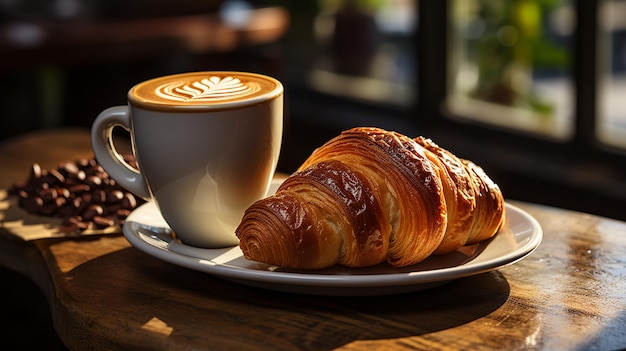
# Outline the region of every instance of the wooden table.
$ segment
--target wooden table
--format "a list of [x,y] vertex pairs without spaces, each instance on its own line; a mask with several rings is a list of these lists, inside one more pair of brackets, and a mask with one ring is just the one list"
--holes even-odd
[[[0,265],[25,274],[41,287],[48,299],[56,330],[69,349],[246,350],[406,350],[429,349],[463,350],[520,349],[562,350],[612,350],[626,347],[626,223],[582,213],[521,202],[510,201],[537,218],[544,231],[544,241],[533,254],[521,261],[495,271],[457,280],[432,289],[399,295],[371,297],[325,297],[282,293],[244,286],[161,261],[134,248],[121,235],[24,241],[0,227]],[[0,146],[0,185],[5,188],[25,176],[30,165],[36,161],[44,167],[55,167],[59,161],[91,156],[88,133],[83,130],[62,130],[36,133],[11,140]]]

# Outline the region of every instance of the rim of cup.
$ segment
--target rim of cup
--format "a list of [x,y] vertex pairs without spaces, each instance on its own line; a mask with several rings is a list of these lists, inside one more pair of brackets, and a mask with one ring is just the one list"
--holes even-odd
[[[258,104],[279,97],[285,92],[282,83],[275,78],[265,75],[251,72],[229,71],[197,71],[167,75],[147,80],[137,84],[128,91],[128,99],[129,103],[135,106],[150,110],[165,111],[190,112],[224,110],[243,107]],[[187,79],[195,76],[211,80],[211,78],[233,78],[241,81],[241,85],[245,85],[245,83],[261,80],[268,81],[274,85],[273,89],[266,91],[248,92],[244,97],[224,98],[213,98],[199,99],[195,101],[180,99],[179,100],[165,99],[161,97],[150,97],[157,94],[152,90],[146,91],[147,86],[153,85],[163,82],[159,87],[166,85],[171,86],[175,85],[179,86],[184,84],[183,80]],[[178,78],[182,80],[177,81],[173,78]],[[245,80],[250,78],[250,82]]]

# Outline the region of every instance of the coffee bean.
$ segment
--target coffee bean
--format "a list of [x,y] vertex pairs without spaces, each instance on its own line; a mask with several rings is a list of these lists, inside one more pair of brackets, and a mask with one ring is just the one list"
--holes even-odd
[[79,170],[77,173],[73,174],[69,174],[70,178],[73,180],[80,181],[84,181],[86,178],[86,174],[83,170]]
[[77,166],[81,169],[85,170],[86,169],[95,167],[98,165],[95,159],[91,158],[93,159],[80,159],[76,161]]
[[65,206],[68,201],[67,198],[63,197],[57,197],[56,199],[55,197],[54,203],[56,206],[56,207],[60,209],[61,208]]
[[102,179],[100,176],[94,175],[90,175],[85,179],[85,183],[93,187],[97,187],[101,185],[102,183]]
[[96,227],[96,228],[103,229],[114,225],[114,221],[111,219],[106,217],[100,216],[95,216],[92,221]]
[[93,193],[82,193],[80,197],[81,198],[83,202],[87,203],[91,203],[93,198]]
[[131,213],[131,210],[126,209],[122,208],[116,211],[116,213],[117,217],[123,219],[127,218]]
[[49,183],[54,184],[60,184],[65,182],[65,176],[60,172],[56,169],[53,169],[48,171],[48,176],[53,180]]
[[67,188],[61,187],[59,187],[55,189],[57,194],[57,197],[61,197],[67,199],[68,199],[71,197],[71,193],[69,189]]
[[42,170],[39,164],[36,163],[32,165],[30,176],[31,179],[37,179],[41,177],[42,175]]
[[70,186],[68,190],[72,193],[75,194],[80,194],[84,192],[87,192],[91,190],[91,188],[89,185],[82,183],[80,184],[75,184]]
[[91,193],[92,201],[92,202],[100,204],[106,203],[108,195],[107,194],[104,190],[98,189]]
[[63,171],[67,174],[77,174],[80,170],[76,163],[68,162],[61,162],[58,167],[59,170]]
[[134,195],[130,193],[125,193],[123,198],[121,199],[120,203],[122,208],[127,210],[131,210],[134,209],[137,205],[137,201]]
[[57,193],[55,189],[53,189],[47,188],[49,189],[45,189],[39,192],[39,196],[43,201],[44,203],[48,203],[52,201],[57,197]]
[[71,233],[76,232],[81,232],[89,228],[90,224],[87,222],[83,221],[82,217],[78,216],[72,216],[64,220],[60,229],[63,232]]
[[93,205],[88,206],[81,214],[86,221],[91,221],[95,216],[99,216],[103,214],[105,209],[101,206],[96,204],[91,204]]
[[[44,216],[56,216],[63,219],[60,230],[67,233],[80,232],[90,228],[103,229],[116,224],[122,224],[126,218],[136,206],[144,202],[143,198],[138,201],[133,194],[120,187],[104,170],[95,159],[79,159],[72,162],[68,161],[60,162],[57,168],[48,170],[41,168],[39,164],[33,164],[26,179],[15,182],[9,190],[9,194],[18,197],[18,205],[29,213]],[[130,165],[136,168],[136,163],[132,155],[124,155],[124,160]]]
[[121,201],[124,197],[124,192],[120,190],[116,189],[114,189],[107,193],[106,202],[109,203],[117,203]]

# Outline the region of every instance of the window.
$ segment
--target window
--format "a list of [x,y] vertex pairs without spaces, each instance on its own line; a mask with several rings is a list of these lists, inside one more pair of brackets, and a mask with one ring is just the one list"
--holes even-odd
[[447,109],[455,116],[480,122],[563,140],[571,138],[574,130],[574,96],[571,57],[575,16],[573,7],[568,0],[540,1],[514,0],[502,1],[478,0],[455,0],[450,3],[449,18],[452,30],[449,37]]

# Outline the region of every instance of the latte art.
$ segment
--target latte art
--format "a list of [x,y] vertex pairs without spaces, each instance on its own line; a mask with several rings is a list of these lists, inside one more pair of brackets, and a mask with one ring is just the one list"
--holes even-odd
[[129,90],[128,97],[130,103],[150,110],[169,111],[193,111],[238,108],[244,106],[257,104],[282,95],[283,91],[282,84],[274,78],[258,74],[247,72],[219,71],[208,71],[204,72],[191,72],[159,77],[139,83]]
[[184,82],[169,82],[158,87],[155,92],[160,97],[167,100],[176,101],[202,101],[207,102],[225,100],[242,97],[254,94],[261,89],[259,85],[252,82],[245,84],[237,78],[213,76],[192,82],[188,84]]

